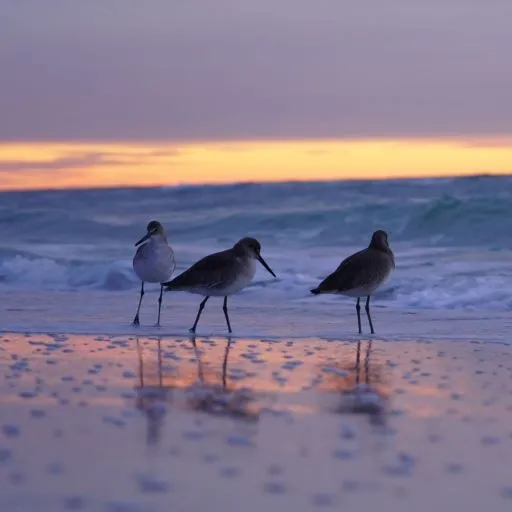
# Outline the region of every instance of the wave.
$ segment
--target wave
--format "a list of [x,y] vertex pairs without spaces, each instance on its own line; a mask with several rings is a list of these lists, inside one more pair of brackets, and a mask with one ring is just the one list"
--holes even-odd
[[476,198],[461,198],[446,196],[420,206],[412,211],[400,235],[401,239],[409,239],[432,240],[436,245],[485,246],[494,248],[511,246],[510,234],[512,213],[512,202],[510,197]]
[[[512,257],[510,251],[493,253],[492,257],[485,253],[430,249],[423,252],[414,248],[397,255],[398,267],[389,280],[375,295],[375,305],[409,310],[424,309],[439,309],[512,310],[512,297],[509,292],[512,287],[512,269],[509,263]],[[82,290],[125,291],[136,294],[139,282],[133,271],[130,260],[116,260],[109,262],[74,261],[17,254],[3,257],[0,261],[0,289],[53,290]],[[271,300],[280,302],[309,300],[310,296],[309,290],[337,266],[338,259],[332,257],[318,258],[309,258],[303,253],[299,259],[295,253],[285,253],[278,256],[272,253],[268,258],[278,276],[278,280],[271,280],[261,269],[249,287],[241,292],[251,300],[260,301],[262,292]],[[341,300],[349,302],[353,299],[326,295],[315,300],[335,303]],[[186,267],[181,261],[178,271]]]
[[360,244],[365,242],[372,230],[382,228],[388,230],[392,241],[420,243],[429,246],[488,246],[492,248],[512,248],[512,178],[474,178],[443,180],[406,180],[402,181],[254,184],[143,189],[126,189],[19,193],[2,194],[0,236],[2,240],[12,239],[27,243],[107,243],[111,241],[128,246],[136,240],[150,218],[156,218],[165,224],[172,239],[183,243],[206,241],[225,244],[248,234],[260,237],[267,243],[276,245],[338,247],[342,244]]
[[112,263],[92,263],[88,262],[76,263],[48,258],[40,258],[17,255],[11,258],[0,260],[0,284],[4,287],[9,287],[32,289],[64,290],[81,289],[98,289],[114,291],[127,290],[133,288],[138,282],[131,268],[131,262],[121,261],[116,261]]
[[337,247],[344,244],[364,244],[372,231],[379,229],[387,229],[393,242],[413,242],[428,246],[454,246],[467,247],[484,246],[495,249],[512,247],[512,197],[476,198],[460,198],[448,196],[432,200],[418,198],[401,199],[392,201],[362,200],[357,205],[351,204],[329,205],[313,208],[269,208],[256,211],[248,207],[241,211],[211,212],[171,227],[173,233],[180,238],[212,239],[225,244],[249,233],[255,233],[269,243],[279,245]]
[[144,232],[148,220],[155,217],[164,224],[176,253],[180,270],[204,255],[230,246],[239,238],[250,235],[260,239],[265,257],[281,277],[276,285],[258,279],[243,293],[252,294],[260,286],[287,300],[302,300],[309,288],[337,266],[343,257],[366,245],[373,229],[387,229],[397,260],[397,269],[389,285],[380,292],[379,300],[384,306],[410,308],[448,308],[511,309],[512,303],[504,291],[512,288],[512,177],[496,178],[477,177],[462,179],[223,185],[166,188],[0,193],[0,288],[53,289],[66,290],[95,289],[109,291],[133,290],[139,285],[131,265],[134,243]]

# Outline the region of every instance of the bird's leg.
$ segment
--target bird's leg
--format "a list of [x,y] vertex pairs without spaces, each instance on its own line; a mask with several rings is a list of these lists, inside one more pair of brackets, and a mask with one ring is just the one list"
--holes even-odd
[[375,333],[373,326],[371,317],[370,312],[370,296],[368,296],[366,302],[365,308],[369,323],[371,331],[371,335]]
[[164,287],[161,283],[161,288],[159,297],[158,302],[158,314],[156,326],[159,327],[160,327],[160,322],[161,310],[163,291]]
[[228,314],[227,301],[228,296],[225,296],[224,299],[223,310],[228,328],[229,333],[232,333],[232,331]]
[[194,323],[192,327],[190,330],[191,333],[195,333],[196,328],[200,317],[206,303],[209,298],[209,296],[206,296],[204,300],[200,303],[197,315]]
[[360,307],[360,299],[358,296],[356,304],[356,308],[358,323],[358,329],[360,335],[362,332],[361,326]]
[[142,301],[144,294],[144,283],[142,280],[141,284],[140,297],[136,314],[133,321],[132,325],[137,326],[139,326],[140,325],[139,316],[140,309]]

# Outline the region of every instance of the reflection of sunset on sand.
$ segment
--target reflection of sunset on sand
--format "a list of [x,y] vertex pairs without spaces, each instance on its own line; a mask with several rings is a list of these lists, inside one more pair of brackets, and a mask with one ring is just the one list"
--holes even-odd
[[[253,421],[258,419],[259,412],[255,396],[250,388],[237,386],[234,380],[229,378],[228,365],[231,342],[229,338],[226,342],[222,362],[216,359],[204,361],[195,339],[190,341],[194,359],[189,358],[186,363],[173,366],[168,364],[164,365],[162,358],[162,338],[156,339],[156,350],[143,350],[139,338],[137,338],[137,350],[139,365],[139,383],[135,386],[136,394],[136,407],[147,417],[148,425],[147,444],[154,444],[158,442],[166,415],[172,407],[202,411],[209,414]],[[153,339],[149,344],[154,345]]]
[[220,382],[216,381],[214,371],[208,371],[209,364],[204,365],[195,339],[192,340],[196,356],[198,377],[198,381],[189,389],[187,403],[190,408],[214,415],[225,416],[235,419],[241,419],[249,421],[257,421],[259,417],[259,408],[255,393],[251,388],[238,386],[228,375],[228,363],[232,340],[228,338],[224,352]]
[[168,406],[172,403],[172,393],[174,386],[164,382],[164,376],[162,368],[161,347],[161,339],[157,340],[157,362],[151,361],[145,362],[138,336],[136,340],[139,371],[139,383],[135,386],[136,394],[136,408],[144,414],[147,418],[147,444],[157,444],[163,427]]
[[[312,502],[341,504],[349,510],[367,510],[428,512],[441,501],[453,503],[456,509],[508,511],[509,462],[512,456],[509,440],[512,410],[510,406],[512,353],[508,345],[459,342],[349,341],[312,338],[255,340],[216,338],[178,339],[174,337],[0,334],[0,401],[2,412],[0,423],[0,510],[13,510],[12,503],[21,504],[18,510],[66,511],[84,495],[91,511],[121,510],[111,503],[150,504],[157,510],[179,509],[202,510],[228,510],[232,503],[243,504],[245,512],[280,509],[310,512]],[[387,428],[368,428],[368,420],[374,422]],[[198,493],[197,482],[208,482],[208,486]],[[49,507],[39,506],[43,494]]]
[[[387,407],[387,402],[393,392],[390,384],[389,371],[383,362],[372,358],[372,340],[366,342],[366,349],[362,357],[361,353],[364,342],[358,341],[354,354],[352,350],[343,357],[341,361],[331,361],[322,367],[324,375],[323,380],[318,387],[319,391],[335,393],[337,404],[332,406],[333,412],[344,413],[365,414],[369,416],[370,420],[373,424],[384,424]],[[351,347],[346,347],[348,352]]]

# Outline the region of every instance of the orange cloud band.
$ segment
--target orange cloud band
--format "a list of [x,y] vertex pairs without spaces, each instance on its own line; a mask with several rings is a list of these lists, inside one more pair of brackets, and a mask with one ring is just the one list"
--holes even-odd
[[409,139],[262,141],[195,143],[69,143],[0,143],[0,190],[8,190],[194,184],[267,181],[403,178],[512,173],[512,136],[506,137],[462,139]]

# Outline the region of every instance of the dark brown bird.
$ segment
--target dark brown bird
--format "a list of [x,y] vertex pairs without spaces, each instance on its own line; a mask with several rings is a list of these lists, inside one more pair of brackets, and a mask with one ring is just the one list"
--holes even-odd
[[380,285],[384,282],[395,267],[394,255],[388,244],[388,234],[381,229],[373,233],[369,246],[365,249],[354,254],[343,260],[336,270],[322,281],[317,288],[311,290],[311,294],[341,294],[357,298],[356,307],[359,333],[362,334],[360,311],[360,297],[367,297],[365,308],[372,334],[375,333],[370,313],[370,297]]
[[238,241],[232,248],[206,256],[169,282],[163,284],[167,291],[186,291],[191,293],[203,295],[205,298],[200,304],[196,319],[190,331],[194,334],[203,309],[210,296],[224,296],[223,309],[229,333],[232,333],[227,306],[227,297],[246,287],[252,280],[256,271],[256,260],[260,262],[271,275],[276,276],[260,254],[262,245],[254,238],[247,237]]

